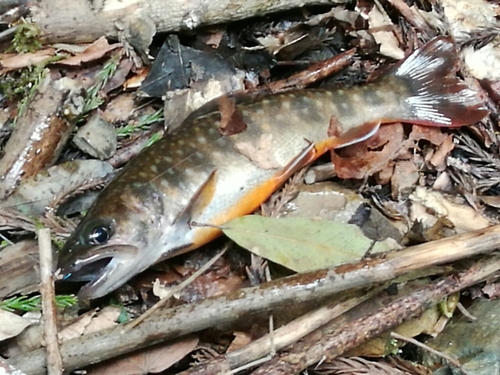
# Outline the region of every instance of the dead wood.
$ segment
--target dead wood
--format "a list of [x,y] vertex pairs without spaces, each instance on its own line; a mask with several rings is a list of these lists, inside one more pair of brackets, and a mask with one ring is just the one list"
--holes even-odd
[[44,330],[44,337],[47,353],[47,371],[48,375],[58,375],[63,373],[62,361],[58,346],[57,329],[57,310],[55,304],[54,279],[52,273],[53,267],[51,237],[49,228],[43,228],[38,231],[38,239],[40,255],[40,269],[42,305]]
[[[157,343],[212,327],[237,321],[240,317],[264,311],[269,312],[275,309],[305,301],[317,300],[348,289],[359,288],[376,283],[388,281],[406,273],[436,265],[450,262],[495,250],[500,242],[500,224],[487,228],[385,254],[380,257],[363,260],[357,263],[343,265],[327,269],[300,274],[277,280],[255,287],[241,290],[195,303],[168,309],[163,309],[129,331],[124,336],[124,326],[99,331],[61,344],[61,352],[64,367],[67,372]],[[11,364],[30,374],[44,374],[46,366],[45,350],[41,349],[10,359]]]
[[72,43],[93,42],[100,37],[104,36],[117,39],[120,29],[129,30],[128,35],[136,31],[140,34],[144,24],[154,24],[157,32],[174,32],[184,30],[190,30],[202,26],[229,22],[291,9],[315,5],[328,5],[347,2],[342,0],[236,0],[220,0],[216,1],[198,0],[193,1],[177,0],[129,0],[121,2],[110,0],[99,1],[100,7],[92,7],[91,2],[83,1],[51,0],[42,0],[32,4],[30,8],[33,22],[40,27],[43,38],[49,43],[63,42]]

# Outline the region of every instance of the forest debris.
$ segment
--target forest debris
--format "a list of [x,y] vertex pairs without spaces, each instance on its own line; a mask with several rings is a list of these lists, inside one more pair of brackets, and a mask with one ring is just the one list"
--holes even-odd
[[[173,32],[185,29],[191,30],[198,27],[227,22],[253,17],[257,14],[263,16],[267,14],[314,5],[332,5],[332,0],[295,0],[280,2],[263,3],[259,1],[251,1],[243,0],[233,1],[230,6],[223,2],[213,2],[207,3],[199,0],[187,2],[183,0],[158,0],[154,7],[146,0],[138,0],[117,4],[110,0],[101,1],[96,9],[91,8],[91,4],[64,0],[43,0],[30,5],[31,19],[42,32],[42,38],[50,43],[60,42],[75,43],[92,42],[103,36],[116,40],[121,32],[115,25],[126,26],[126,22],[136,17],[140,18],[148,17],[156,27],[156,32]],[[338,4],[347,2],[347,0],[334,0]]]
[[5,155],[0,161],[0,200],[6,199],[23,179],[36,175],[41,169],[49,167],[55,162],[70,135],[75,124],[74,120],[83,110],[84,99],[79,88],[74,89],[74,82],[66,78],[55,81],[49,80],[51,75],[47,74],[46,78],[41,82],[28,106],[18,119],[17,124],[5,148]]
[[495,8],[498,6],[493,3],[485,0],[463,0],[459,1],[451,0],[439,0],[440,5],[443,7],[445,18],[449,26],[451,33],[459,42],[468,44],[462,51],[463,58],[469,72],[477,79],[485,79],[496,80],[500,79],[500,49],[498,45],[500,37],[493,38],[493,40],[485,45],[476,46],[476,40],[479,40],[480,35],[488,30],[498,30],[500,24],[498,20],[495,16]]
[[77,160],[61,164],[51,167],[44,171],[26,179],[20,185],[5,201],[0,203],[0,207],[14,207],[19,211],[27,215],[31,215],[36,216],[45,213],[48,207],[55,207],[60,201],[69,196],[78,192],[82,189],[99,186],[109,178],[114,170],[109,163],[96,160]]
[[329,59],[318,62],[312,65],[298,73],[284,79],[272,82],[265,86],[274,93],[284,91],[291,89],[298,89],[303,88],[319,80],[327,77],[339,72],[354,61],[355,49],[351,49],[341,53]]
[[81,336],[83,335],[87,327],[95,316],[97,312],[95,309],[92,309],[79,316],[69,325],[65,327],[59,331],[59,339],[64,342]]
[[247,126],[243,118],[241,111],[236,108],[235,101],[227,96],[224,95],[217,99],[219,110],[221,116],[220,125],[218,129],[221,134],[225,136],[229,136],[240,133],[246,130]]
[[40,263],[40,291],[42,299],[42,319],[44,330],[44,339],[47,356],[47,375],[61,375],[63,372],[63,368],[61,356],[59,349],[57,333],[57,310],[55,304],[55,297],[53,267],[53,253],[50,233],[50,229],[46,228],[42,228],[37,231]]
[[196,375],[227,372],[232,369],[243,367],[266,356],[274,350],[280,350],[295,343],[305,336],[327,324],[339,316],[362,303],[379,292],[381,287],[370,290],[363,290],[344,294],[341,297],[312,310],[287,324],[265,335],[254,341],[250,342],[246,345],[231,351],[228,349],[225,356],[206,361],[186,371],[184,375]]
[[32,240],[25,240],[6,247],[0,250],[0,299],[19,293],[27,294],[38,290],[40,281],[38,254],[38,247],[36,242]]
[[88,154],[101,160],[108,159],[113,156],[116,151],[117,145],[117,133],[115,127],[113,126],[104,119],[99,111],[96,111],[87,121],[85,125],[81,126],[73,138],[73,142],[79,149]]
[[101,58],[107,53],[117,48],[123,47],[121,43],[117,43],[110,45],[105,37],[100,37],[83,51],[75,55],[59,61],[57,63],[62,65],[75,66]]
[[[436,214],[435,221],[441,216],[452,222],[458,234],[487,227],[491,225],[490,221],[485,218],[471,207],[463,204],[454,203],[445,198],[441,193],[429,190],[423,187],[417,187],[414,192],[410,195],[410,199],[415,203],[421,204]],[[416,217],[412,217],[413,220],[420,220]]]
[[6,311],[0,308],[0,341],[3,341],[9,338],[15,337],[21,333],[25,328],[34,323],[34,322],[26,319],[12,312]]
[[85,372],[89,375],[111,375],[118,374],[141,375],[151,373],[159,373],[167,369],[183,358],[194,350],[198,344],[199,340],[197,336],[192,335],[173,340],[166,343],[149,348],[144,349],[129,355],[125,358],[120,358],[112,360],[91,368]]
[[[341,326],[317,340],[309,341],[305,338],[302,345],[297,345],[292,349],[278,356],[252,372],[252,375],[275,375],[285,373],[297,373],[318,362],[332,359],[357,346],[362,342],[379,334],[401,323],[408,318],[419,315],[429,307],[436,304],[448,295],[459,291],[466,287],[482,281],[488,275],[495,273],[500,267],[500,257],[492,256],[477,262],[467,270],[457,275],[447,277],[432,283],[398,299],[383,307],[375,313],[367,315]],[[484,267],[490,268],[486,271]]]
[[401,151],[401,144],[403,143],[404,131],[402,124],[398,123],[380,127],[382,128],[376,134],[365,141],[357,143],[349,147],[331,152],[333,162],[338,177],[345,179],[350,178],[362,179],[382,170],[387,167],[391,166],[391,162]]
[[[393,31],[379,30],[381,31],[373,31],[372,34],[378,44],[380,44],[380,53],[388,57],[398,60],[404,58],[405,54],[403,50],[399,46],[399,42]],[[389,17],[378,1],[375,1],[375,4],[369,13],[369,24],[371,29],[384,28],[392,29],[394,26]]]
[[[399,247],[394,241],[383,241],[375,242],[364,236],[360,228],[355,225],[347,224],[325,220],[318,220],[303,218],[271,218],[254,215],[250,215],[231,220],[221,227],[224,234],[241,246],[255,254],[298,272],[303,272],[353,261],[361,258],[368,253],[375,253],[391,250]],[[304,254],[306,248],[308,256]]]
[[176,35],[170,35],[165,41],[147,77],[141,85],[139,93],[144,96],[165,97],[165,112],[170,114],[165,120],[165,127],[175,128],[190,114],[211,100],[226,94],[244,89],[243,79],[245,75],[234,68],[231,64],[213,51],[206,52],[182,45]]
[[51,48],[41,50],[34,52],[29,52],[22,54],[4,54],[0,55],[0,76],[8,72],[21,69],[21,68],[30,67],[36,65],[41,64],[53,57],[55,53],[55,50]]
[[[459,361],[463,370],[468,374],[494,374],[498,365],[497,358],[498,348],[500,344],[498,325],[498,309],[500,306],[500,300],[488,300],[484,298],[476,298],[468,309],[468,313],[477,318],[472,322],[467,316],[461,315],[455,316],[452,320],[437,337],[426,342],[427,345],[436,350]],[[449,371],[450,363],[443,363],[441,357],[434,354],[419,350],[420,354],[423,358],[423,363],[436,369],[436,371]],[[462,339],[467,336],[467,340]]]
[[253,144],[250,142],[243,142],[245,141],[236,142],[234,146],[237,151],[246,157],[251,161],[257,166],[262,169],[277,169],[283,166],[274,158],[273,145],[273,135],[269,133],[263,133],[259,139],[257,144]]
[[[338,266],[331,269],[310,272],[283,278],[251,288],[247,288],[244,293],[239,290],[226,295],[209,299],[193,304],[184,305],[169,309],[160,309],[146,319],[140,326],[131,329],[124,336],[122,326],[93,333],[61,344],[61,351],[66,371],[85,367],[90,360],[95,363],[129,352],[135,348],[146,346],[151,343],[151,336],[161,340],[166,340],[234,321],[240,317],[264,310],[268,311],[291,304],[295,305],[303,301],[310,301],[333,295],[348,289],[359,288],[376,283],[387,281],[411,271],[449,262],[496,250],[500,239],[500,224],[487,228],[385,254],[384,259],[365,259],[356,264]],[[33,375],[41,375],[45,373],[45,350],[37,350],[10,358],[9,363]],[[494,272],[495,264],[489,257],[482,265],[479,272]],[[459,290],[467,286],[461,283]],[[485,278],[485,274],[474,274]],[[452,276],[453,281],[460,280]],[[166,319],[171,324],[165,325]],[[313,280],[314,288],[310,288]]]

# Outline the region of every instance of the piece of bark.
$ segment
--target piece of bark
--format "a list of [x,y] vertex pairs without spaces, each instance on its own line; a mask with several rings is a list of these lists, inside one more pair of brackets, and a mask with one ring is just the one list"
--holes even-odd
[[26,240],[7,247],[0,251],[0,299],[19,293],[27,294],[38,290],[40,279],[38,251],[38,247],[35,241],[31,240]]
[[[383,254],[376,258],[365,259],[358,263],[342,265],[328,269],[299,274],[269,282],[256,287],[240,290],[221,296],[169,309],[160,309],[157,313],[123,335],[123,325],[97,332],[63,343],[61,347],[64,369],[68,372],[163,341],[223,324],[235,323],[241,316],[247,319],[252,314],[264,311],[270,312],[275,309],[295,305],[300,302],[318,300],[344,291],[390,280],[412,271],[425,269],[431,266],[450,262],[496,250],[500,241],[500,224],[476,231]],[[8,362],[31,375],[45,374],[46,362],[45,351],[41,349],[12,358]]]
[[26,109],[19,117],[14,130],[5,148],[5,155],[0,161],[0,200],[5,199],[16,187],[22,179],[36,175],[39,171],[52,165],[57,159],[73,129],[75,123],[74,118],[82,113],[84,101],[80,89],[71,89],[75,87],[73,81],[64,78],[56,81],[51,81],[49,72],[46,78],[28,104]]
[[119,32],[119,27],[126,30],[140,21],[154,24],[157,32],[176,32],[184,29],[191,30],[198,27],[220,23],[224,23],[296,8],[317,5],[330,5],[334,3],[344,3],[348,0],[260,0],[220,0],[216,1],[198,0],[191,1],[179,0],[129,0],[118,2],[111,0],[100,1],[100,6],[93,8],[90,2],[80,1],[54,0],[42,0],[36,2],[32,2],[29,8],[32,20],[41,30],[43,39],[50,43],[64,42],[75,43],[92,42],[103,36],[117,39]]

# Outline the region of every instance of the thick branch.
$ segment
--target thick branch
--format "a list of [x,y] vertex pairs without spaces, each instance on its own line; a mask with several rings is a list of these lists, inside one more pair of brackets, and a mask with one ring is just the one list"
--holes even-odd
[[156,27],[157,32],[173,32],[185,29],[193,29],[200,26],[229,22],[251,17],[265,15],[270,13],[308,6],[317,5],[328,5],[345,2],[345,0],[199,0],[126,0],[122,1],[104,0],[102,8],[92,8],[90,1],[43,0],[33,3],[30,9],[34,23],[40,27],[44,39],[51,43],[60,42],[76,43],[81,42],[91,42],[102,36],[117,38],[119,28],[125,27],[128,22],[139,28],[144,20],[152,21]]

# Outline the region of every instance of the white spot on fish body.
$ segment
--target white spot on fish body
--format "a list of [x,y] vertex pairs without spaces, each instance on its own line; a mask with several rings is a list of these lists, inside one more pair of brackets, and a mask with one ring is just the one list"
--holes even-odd
[[207,142],[206,138],[203,136],[198,136],[197,139],[198,143],[202,144],[206,144]]

